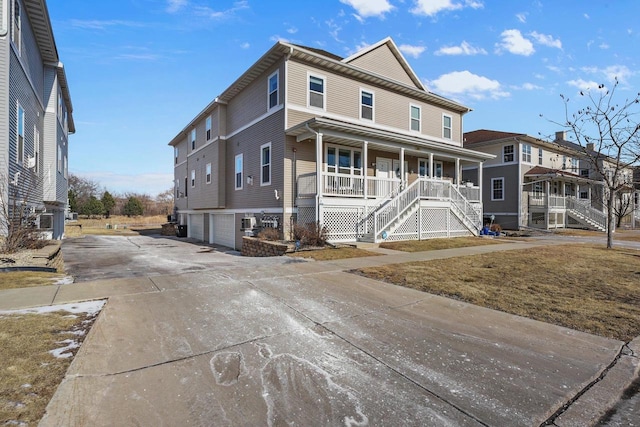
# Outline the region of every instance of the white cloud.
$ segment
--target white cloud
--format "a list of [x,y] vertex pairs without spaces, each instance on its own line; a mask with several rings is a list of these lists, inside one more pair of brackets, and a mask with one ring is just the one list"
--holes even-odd
[[602,42],[598,47],[603,50],[605,50],[610,48],[610,45],[605,42]]
[[583,14],[583,15],[585,19],[589,20],[590,18],[590,16],[586,13]]
[[560,67],[555,66],[551,65],[547,65],[546,68],[556,73],[561,73],[562,71]]
[[612,65],[604,68],[592,67],[583,67],[581,70],[588,73],[602,76],[612,83],[613,83],[617,77],[617,80],[622,83],[626,83],[628,78],[632,76],[636,73],[630,69],[626,66],[622,65]]
[[351,50],[347,49],[347,56],[350,56],[354,54],[371,46],[372,45],[363,41],[358,44],[352,49]]
[[526,82],[528,83],[524,83],[520,88],[520,89],[532,91],[530,90],[538,90],[542,89],[542,87],[531,83]]
[[298,31],[299,30],[295,27],[291,27],[287,29],[287,33],[292,34],[296,34]]
[[290,41],[290,40],[284,37],[282,37],[278,35],[274,35],[270,37],[270,41],[274,42],[280,42],[289,43]]
[[359,16],[364,18],[369,17],[384,17],[384,14],[390,12],[394,7],[386,0],[340,0],[341,3],[348,5],[354,8],[357,12]]
[[449,46],[440,48],[439,50],[434,53],[437,55],[474,55],[481,54],[485,55],[488,53],[482,48],[478,48],[473,46],[465,41],[463,41],[460,46]]
[[582,79],[577,79],[568,81],[566,83],[577,88],[582,91],[586,91],[592,89],[596,90],[599,88],[600,84],[596,82],[592,81],[586,81]]
[[250,43],[246,42],[244,42],[240,45],[241,49],[246,49],[250,48]]
[[491,98],[496,99],[510,96],[509,93],[504,90],[498,81],[474,74],[466,70],[464,71],[457,71],[442,75],[437,79],[429,82],[429,86],[434,87],[434,92],[455,96],[466,96],[475,99],[480,99]]
[[422,46],[417,46],[405,44],[401,44],[403,45],[398,46],[399,50],[403,53],[414,58],[418,58],[426,49],[426,47]]
[[560,40],[555,39],[550,35],[541,34],[534,31],[529,35],[534,38],[538,43],[550,47],[554,47],[562,50],[562,44]]
[[329,20],[325,22],[325,24],[329,29],[329,33],[334,40],[338,42],[342,42],[339,38],[339,33],[342,29],[343,28],[332,19]]
[[75,175],[98,182],[103,187],[112,193],[122,194],[127,192],[134,193],[147,194],[151,196],[155,196],[168,189],[173,188],[174,182],[174,177],[172,173],[156,173],[134,174],[121,174],[110,172],[98,171],[86,172],[75,173]]
[[166,11],[169,13],[174,13],[185,7],[187,4],[187,0],[167,0],[167,6]]
[[518,13],[517,15],[516,13],[516,18],[522,23],[526,23],[527,18],[527,14],[525,13]]
[[535,50],[531,41],[522,36],[521,32],[516,29],[510,29],[504,31],[501,33],[502,41],[496,45],[498,53],[505,50],[513,54],[527,56],[532,55],[535,51]]
[[73,27],[85,29],[104,30],[111,27],[125,27],[138,28],[147,26],[147,24],[142,22],[129,21],[119,20],[81,20],[73,19],[69,21]]
[[234,3],[232,7],[228,9],[219,11],[211,8],[207,6],[199,6],[194,8],[196,14],[212,19],[222,19],[227,18],[233,15],[237,12],[249,8],[249,4],[247,0],[242,0]]
[[484,4],[480,1],[468,0],[461,1],[447,0],[416,0],[414,8],[409,11],[412,13],[418,15],[434,16],[440,12],[445,11],[459,10],[468,7],[475,9],[483,8]]

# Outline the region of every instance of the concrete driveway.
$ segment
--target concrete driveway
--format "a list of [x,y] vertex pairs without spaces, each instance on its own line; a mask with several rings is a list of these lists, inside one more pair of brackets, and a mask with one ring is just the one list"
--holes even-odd
[[[175,239],[144,237],[87,237],[63,243],[64,260],[80,283],[61,287],[57,293],[62,300],[110,297],[46,411],[40,426],[173,426],[180,425],[223,426],[337,425],[354,426],[479,426],[588,425],[616,400],[622,389],[614,374],[630,378],[637,369],[640,342],[629,347],[623,343],[363,278],[343,271],[374,259],[324,263],[286,258],[251,259]],[[404,256],[391,254],[374,262],[396,262]],[[470,252],[490,250],[484,247],[465,250]]]

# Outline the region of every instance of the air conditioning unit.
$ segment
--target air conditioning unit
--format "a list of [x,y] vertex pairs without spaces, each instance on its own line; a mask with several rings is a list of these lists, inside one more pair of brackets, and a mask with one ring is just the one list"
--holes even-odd
[[254,217],[244,217],[243,219],[242,217],[241,230],[245,231],[250,230],[256,228],[256,218]]
[[36,165],[36,161],[35,157],[32,157],[28,156],[24,163],[25,167],[30,168],[34,168]]

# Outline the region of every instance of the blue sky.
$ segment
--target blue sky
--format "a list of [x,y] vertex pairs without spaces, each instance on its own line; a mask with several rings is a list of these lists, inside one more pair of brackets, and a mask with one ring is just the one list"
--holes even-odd
[[579,91],[620,80],[619,97],[632,97],[639,89],[640,2],[636,0],[596,1],[389,0],[260,1],[194,0],[120,0],[99,2],[82,0],[48,0],[48,6],[60,57],[66,68],[74,110],[77,131],[70,141],[70,173],[95,180],[114,193],[137,192],[154,195],[173,186],[173,151],[167,144],[184,126],[278,40],[320,48],[345,57],[388,36],[392,37],[413,69],[431,91],[456,100],[475,110],[465,116],[465,132],[481,128],[550,136],[558,128],[539,114],[562,122],[565,110],[559,94],[575,97]]

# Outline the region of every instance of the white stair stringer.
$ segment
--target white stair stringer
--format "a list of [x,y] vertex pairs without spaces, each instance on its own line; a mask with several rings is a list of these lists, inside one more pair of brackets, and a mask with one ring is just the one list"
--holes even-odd
[[566,202],[567,214],[570,215],[579,222],[588,227],[600,231],[606,231],[607,227],[607,219],[606,214],[590,206],[580,202],[571,197],[568,197]]

